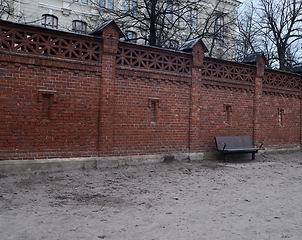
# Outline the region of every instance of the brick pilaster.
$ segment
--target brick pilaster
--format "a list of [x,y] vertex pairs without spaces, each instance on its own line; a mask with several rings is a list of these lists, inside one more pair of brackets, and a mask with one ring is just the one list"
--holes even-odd
[[[192,55],[193,59],[192,66],[192,78],[190,96],[190,117],[189,140],[189,148],[190,154],[197,154],[201,152],[200,125],[201,120],[200,117],[200,102],[202,83],[202,71],[204,56],[204,52],[207,50],[201,40],[192,48]],[[198,156],[192,158],[199,158]]]
[[261,126],[262,121],[261,114],[262,92],[263,94],[262,85],[264,76],[266,60],[264,56],[262,56],[257,60],[256,65],[255,80],[254,85],[255,83],[254,101],[254,112],[253,133],[253,140],[256,146],[263,142],[263,138],[262,134],[263,130]]
[[114,22],[103,29],[102,34],[103,45],[101,61],[102,63],[100,94],[100,99],[99,103],[100,107],[99,120],[99,138],[98,147],[99,155],[105,156],[108,155],[112,155],[113,146],[114,138],[114,87],[116,72],[116,54],[118,49],[119,37],[120,37],[119,33]]

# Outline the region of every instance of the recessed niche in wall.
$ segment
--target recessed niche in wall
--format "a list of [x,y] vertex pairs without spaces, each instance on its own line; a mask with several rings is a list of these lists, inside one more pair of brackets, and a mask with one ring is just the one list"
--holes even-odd
[[50,120],[51,118],[52,108],[52,104],[57,102],[56,94],[58,92],[54,90],[46,90],[40,89],[42,90],[38,90],[38,102],[41,102],[42,104],[42,118],[45,119]]
[[227,125],[231,125],[232,119],[232,105],[230,104],[224,104],[225,118],[225,122]]
[[284,117],[285,113],[285,109],[283,108],[278,108],[279,123],[280,126],[284,126],[284,119],[285,121]]
[[158,120],[158,108],[160,108],[160,106],[159,102],[160,102],[158,98],[149,98],[148,101],[148,105],[150,109],[150,119],[151,123],[156,123]]

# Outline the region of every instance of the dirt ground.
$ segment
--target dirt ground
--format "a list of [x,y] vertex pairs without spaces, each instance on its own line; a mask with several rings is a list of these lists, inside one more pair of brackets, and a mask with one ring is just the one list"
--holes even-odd
[[174,239],[172,240],[219,239],[293,239],[298,240],[302,239],[302,151],[278,154],[266,153],[256,156],[256,160],[222,162],[216,161],[185,161],[110,168],[48,172],[27,173],[8,175],[0,175],[0,239],[26,239],[30,240],[53,239],[69,239],[157,240]]

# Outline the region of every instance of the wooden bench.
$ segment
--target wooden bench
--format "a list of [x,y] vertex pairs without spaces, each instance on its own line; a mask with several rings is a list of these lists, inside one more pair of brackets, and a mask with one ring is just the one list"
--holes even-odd
[[256,159],[255,158],[255,153],[256,153],[260,150],[264,150],[262,147],[262,143],[259,148],[255,148],[251,136],[218,136],[220,137],[215,137],[216,147],[219,152],[223,155],[223,160],[226,161],[226,155],[229,154],[252,153],[252,160]]

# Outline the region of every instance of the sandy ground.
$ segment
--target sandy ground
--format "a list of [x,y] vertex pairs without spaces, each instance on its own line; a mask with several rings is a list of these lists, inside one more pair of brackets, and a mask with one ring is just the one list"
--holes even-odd
[[225,163],[216,161],[186,161],[111,168],[50,172],[26,173],[11,175],[0,175],[0,239],[26,239],[31,240],[40,239],[80,239],[149,240],[182,239],[186,240],[205,239],[262,239],[302,239],[302,151],[289,153],[256,155],[256,161],[233,161]]

